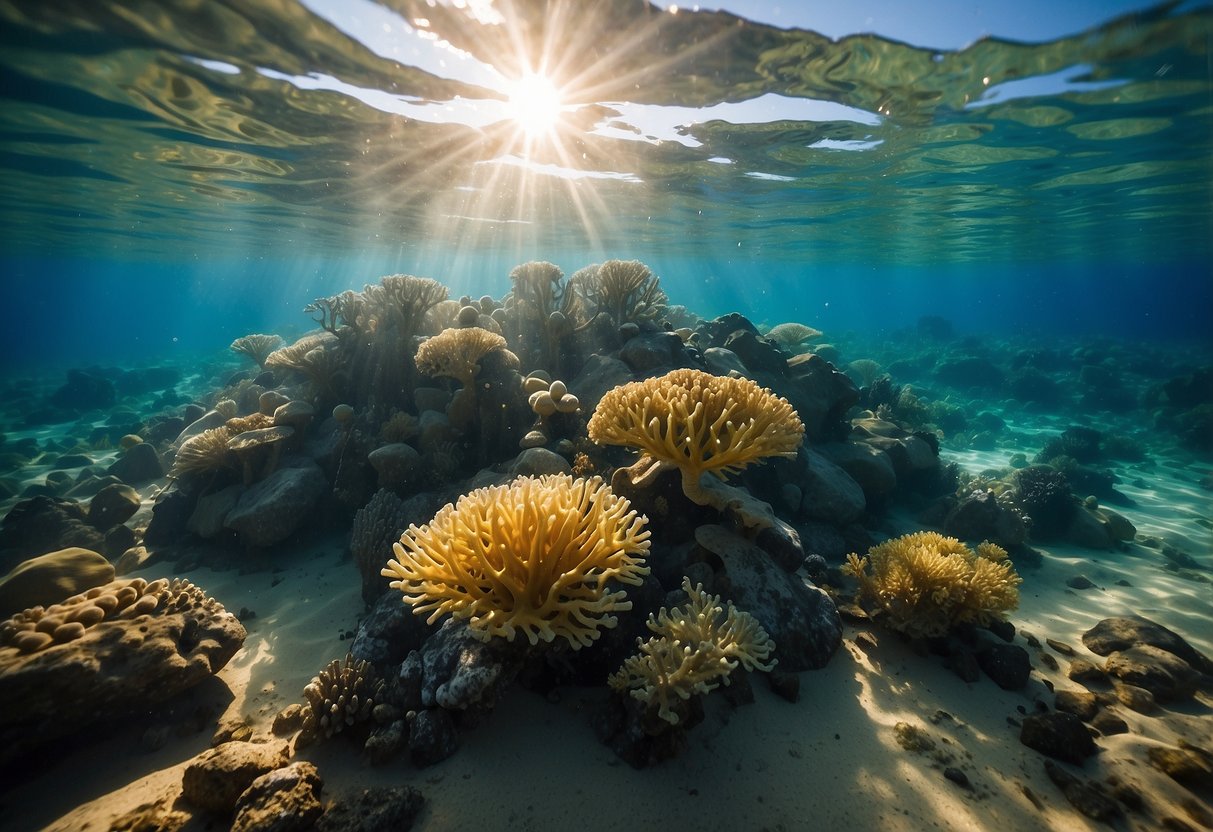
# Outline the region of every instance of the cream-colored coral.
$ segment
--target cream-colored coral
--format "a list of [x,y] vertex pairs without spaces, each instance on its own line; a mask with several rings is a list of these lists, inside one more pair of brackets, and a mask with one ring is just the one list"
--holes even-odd
[[506,340],[501,336],[479,327],[468,327],[456,329],[447,329],[423,342],[417,351],[416,362],[418,370],[427,375],[453,377],[460,381],[465,389],[473,389],[475,375],[480,370],[479,361],[491,351],[506,348]]
[[901,536],[872,547],[866,557],[850,554],[842,571],[858,579],[861,599],[892,628],[913,637],[943,636],[956,625],[967,622],[983,625],[1003,618],[1007,612],[1017,607],[1021,580],[1001,547],[988,542],[980,543],[974,551],[957,539],[927,530]]
[[639,448],[655,465],[668,462],[682,471],[684,490],[691,499],[703,503],[699,479],[705,472],[723,480],[726,474],[737,472],[754,462],[769,456],[795,457],[804,436],[804,426],[789,402],[746,378],[716,376],[697,370],[679,369],[662,376],[616,387],[604,394],[587,426],[589,438],[600,444],[621,445]]
[[606,313],[616,325],[656,319],[666,308],[668,297],[660,287],[660,281],[644,263],[635,260],[629,261],[614,259],[578,271],[571,281],[593,305],[596,313]]
[[245,355],[254,360],[259,366],[264,367],[268,356],[283,344],[283,340],[279,335],[256,334],[250,334],[234,340],[229,348],[234,352]]
[[694,695],[707,693],[722,684],[728,685],[731,672],[740,664],[747,670],[771,670],[777,661],[770,657],[775,645],[757,620],[732,605],[722,606],[720,597],[706,594],[701,585],[691,586],[689,579],[684,578],[682,586],[688,597],[687,606],[660,610],[658,615],[649,617],[647,626],[656,635],[639,644],[639,652],[626,660],[620,670],[608,678],[609,685],[618,692],[626,692],[638,700],[656,708],[658,716],[671,724],[678,724],[679,717],[675,709],[678,700],[688,700]]
[[629,501],[614,494],[600,478],[580,479],[563,474],[519,478],[506,485],[476,489],[442,508],[428,525],[409,527],[393,547],[395,555],[382,572],[419,615],[428,612],[430,624],[447,613],[467,621],[472,632],[486,639],[494,635],[512,639],[520,630],[532,644],[563,638],[575,649],[593,643],[602,627],[615,627],[614,612],[632,608],[623,590],[608,587],[610,580],[638,586],[649,569],[642,564],[649,550],[647,518],[630,509]]
[[383,700],[384,686],[370,663],[364,660],[354,660],[351,654],[347,654],[344,662],[335,659],[303,689],[310,708],[304,715],[303,731],[310,737],[321,734],[330,738],[344,729],[369,720],[375,705]]
[[228,442],[233,435],[226,425],[206,430],[184,441],[178,450],[170,472],[172,477],[179,477],[195,474],[213,473],[227,469],[236,469],[240,463],[228,447]]
[[766,333],[766,337],[770,338],[789,348],[794,347],[806,341],[813,340],[824,335],[821,331],[803,324],[792,322],[778,324]]

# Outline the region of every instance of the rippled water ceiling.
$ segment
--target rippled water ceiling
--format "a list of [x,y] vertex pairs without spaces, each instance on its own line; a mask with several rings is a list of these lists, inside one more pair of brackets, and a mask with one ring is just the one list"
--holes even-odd
[[[1147,257],[1160,246],[1208,253],[1213,148],[1208,53],[1213,21],[1207,4],[1165,4],[1041,43],[974,37],[999,21],[987,13],[959,14],[926,46],[895,39],[917,22],[891,4],[870,22],[879,34],[835,35],[852,23],[836,12],[809,29],[808,6],[736,3],[721,12],[623,2],[456,2],[289,0],[8,3],[0,2],[4,94],[0,193],[10,217],[3,241],[11,250],[71,250],[88,234],[153,255],[180,245],[387,247],[458,242],[461,246],[584,245],[602,249],[660,238],[666,247],[741,244],[770,256],[907,262],[1031,258],[1033,250],[1078,258],[1098,240],[1119,240],[1125,257]],[[1062,27],[1101,7],[1109,13],[1133,5],[1079,3],[1052,23]],[[1049,15],[1022,13],[1003,22],[1012,31],[1032,35]]]

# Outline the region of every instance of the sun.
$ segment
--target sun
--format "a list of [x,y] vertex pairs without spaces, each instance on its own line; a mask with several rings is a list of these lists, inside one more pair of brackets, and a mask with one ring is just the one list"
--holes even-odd
[[543,74],[529,72],[507,86],[509,115],[529,138],[539,138],[553,133],[559,120],[563,107],[561,92],[553,82]]

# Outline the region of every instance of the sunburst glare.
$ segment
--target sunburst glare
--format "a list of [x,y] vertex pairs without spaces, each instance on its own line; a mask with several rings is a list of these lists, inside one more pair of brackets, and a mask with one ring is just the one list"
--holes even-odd
[[529,138],[538,138],[551,134],[555,129],[563,107],[562,95],[556,85],[545,75],[533,72],[528,72],[508,85],[510,116]]

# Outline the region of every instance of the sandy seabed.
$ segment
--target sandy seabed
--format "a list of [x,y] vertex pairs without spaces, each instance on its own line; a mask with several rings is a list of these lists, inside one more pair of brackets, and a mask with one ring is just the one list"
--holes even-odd
[[[387,765],[373,768],[354,745],[338,739],[306,749],[298,757],[317,764],[329,799],[373,785],[412,785],[427,798],[417,830],[790,830],[1079,830],[1104,828],[1074,810],[1044,773],[1044,757],[1020,744],[1015,720],[1052,699],[1044,679],[1060,690],[1079,687],[1065,676],[1067,657],[1054,653],[1061,669],[1051,671],[1041,659],[1045,637],[1063,642],[1091,661],[1101,661],[1082,646],[1081,635],[1103,617],[1137,613],[1174,629],[1206,654],[1213,654],[1213,588],[1196,573],[1171,572],[1158,552],[1135,543],[1123,552],[1097,552],[1069,547],[1043,547],[1040,567],[1022,569],[1021,605],[1011,618],[1019,630],[1018,645],[1031,633],[1043,646],[1029,649],[1035,669],[1026,691],[1004,692],[988,679],[967,685],[936,657],[920,655],[896,636],[866,624],[847,622],[842,646],[825,669],[801,674],[801,700],[788,704],[755,678],[753,704],[733,708],[717,693],[710,697],[707,720],[691,732],[689,747],[679,758],[645,770],[633,770],[595,739],[588,716],[606,696],[606,689],[561,689],[548,698],[514,687],[481,726],[463,733],[457,754],[432,768],[416,769],[403,754]],[[363,611],[356,568],[344,555],[345,537],[320,539],[272,572],[215,571],[204,568],[179,573],[163,561],[136,574],[149,578],[178,574],[197,583],[231,610],[254,610],[244,648],[214,679],[190,696],[217,704],[223,719],[243,718],[264,735],[278,710],[302,699],[301,689],[328,661],[345,653],[341,634],[351,632]],[[189,812],[177,798],[186,762],[209,746],[209,730],[172,740],[153,752],[137,734],[112,735],[69,750],[53,765],[0,794],[0,830],[107,830],[114,819],[139,805],[159,801]],[[1168,816],[1196,825],[1181,805],[1199,799],[1148,764],[1146,748],[1185,740],[1213,747],[1213,700],[1199,692],[1195,700],[1145,715],[1118,707],[1131,731],[1097,740],[1101,750],[1079,773],[1102,782],[1113,776],[1139,787],[1149,810],[1117,824],[1121,829],[1155,829]],[[1122,488],[1138,505],[1124,511],[1143,535],[1182,540],[1208,566],[1210,495],[1196,487],[1205,470],[1164,460],[1149,476],[1149,488]],[[922,728],[943,754],[916,754],[898,746],[893,727],[901,721]],[[970,470],[1006,461],[983,454],[948,454]],[[964,789],[942,775],[948,765],[964,772],[972,787]],[[199,814],[187,829],[218,829],[226,824]],[[1065,581],[1081,573],[1096,586],[1079,592]]]

